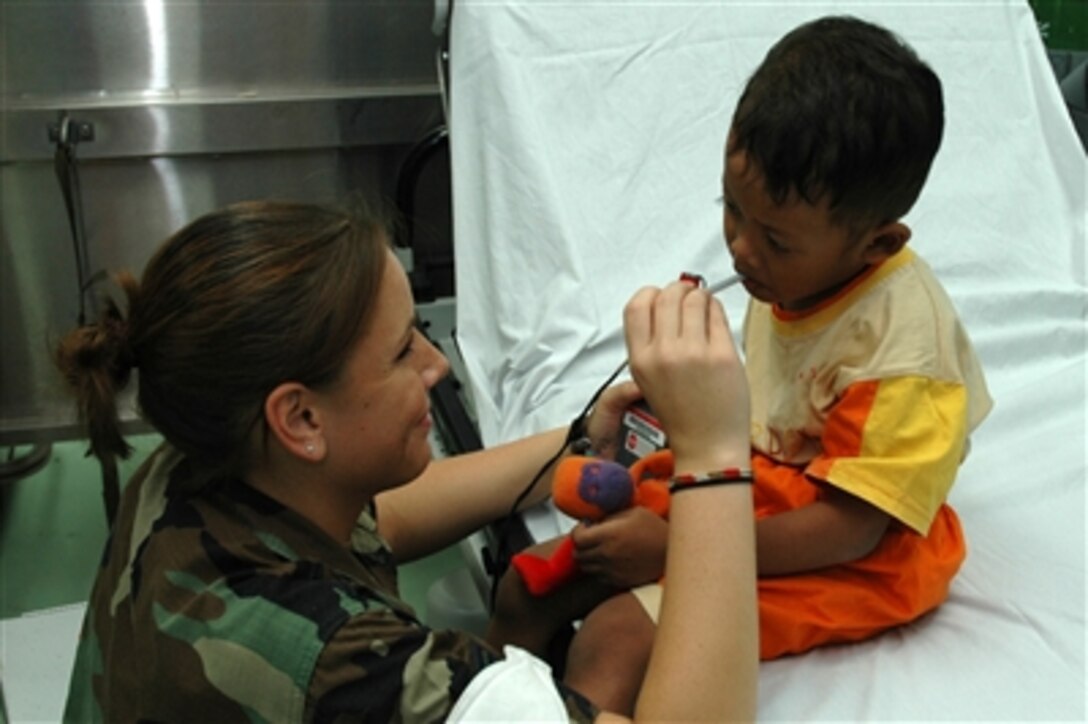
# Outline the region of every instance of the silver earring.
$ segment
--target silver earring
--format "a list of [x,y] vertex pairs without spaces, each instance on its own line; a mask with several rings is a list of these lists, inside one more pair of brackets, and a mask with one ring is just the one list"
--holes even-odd
[[313,455],[316,451],[316,446],[311,442],[306,444],[305,449],[308,454]]

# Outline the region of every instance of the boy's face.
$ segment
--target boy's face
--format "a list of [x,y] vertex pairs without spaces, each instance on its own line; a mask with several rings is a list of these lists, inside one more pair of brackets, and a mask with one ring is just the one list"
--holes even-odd
[[794,196],[781,205],[775,204],[765,190],[762,172],[749,160],[746,151],[726,153],[723,176],[724,234],[735,268],[748,292],[755,298],[768,303],[776,303],[790,312],[804,310],[831,296],[874,261],[867,251],[870,247],[865,238],[852,238],[845,227],[832,224],[827,200],[814,205]]

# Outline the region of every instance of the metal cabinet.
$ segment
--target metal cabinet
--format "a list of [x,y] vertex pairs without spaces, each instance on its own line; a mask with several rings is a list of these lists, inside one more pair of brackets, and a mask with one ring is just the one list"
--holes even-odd
[[209,210],[238,200],[270,197],[336,202],[358,191],[393,200],[398,167],[413,145],[442,121],[436,57],[440,42],[432,31],[436,4],[417,0],[293,2],[261,0],[203,2],[151,0],[22,3],[0,0],[0,331],[0,443],[10,444],[75,436],[71,406],[63,394],[49,358],[50,343],[76,322],[81,299],[75,244],[55,166],[62,116],[68,120],[68,140],[79,182],[85,257],[83,275],[126,267],[138,273],[158,243],[184,223]]

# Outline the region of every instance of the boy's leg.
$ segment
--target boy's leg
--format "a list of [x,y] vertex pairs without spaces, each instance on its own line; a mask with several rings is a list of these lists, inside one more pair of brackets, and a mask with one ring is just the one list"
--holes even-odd
[[605,710],[631,716],[633,711],[651,653],[656,626],[641,602],[631,593],[621,593],[610,598],[599,605],[588,614],[574,637],[568,654],[564,682],[584,695],[597,706]]
[[767,660],[786,655],[802,653],[818,646],[864,640],[891,628],[911,622],[937,607],[947,598],[949,587],[964,558],[966,549],[958,518],[946,504],[938,513],[926,538],[895,524],[871,555],[858,561],[809,573],[760,579],[758,583],[761,659]]
[[[558,633],[575,621],[583,618],[598,604],[616,593],[616,589],[605,585],[588,576],[579,576],[550,595],[535,597],[528,591],[517,572],[511,567],[504,574],[500,582],[486,637],[487,642],[500,651],[504,645],[514,645],[545,658],[549,644]],[[563,538],[557,538],[529,547],[526,551],[547,558]]]

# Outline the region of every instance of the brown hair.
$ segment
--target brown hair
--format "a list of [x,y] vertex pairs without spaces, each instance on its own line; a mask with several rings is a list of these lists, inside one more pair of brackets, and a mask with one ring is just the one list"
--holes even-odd
[[95,456],[127,455],[130,450],[119,430],[116,395],[125,385],[134,366],[138,369],[138,402],[141,414],[206,477],[242,472],[249,433],[263,417],[264,398],[279,384],[289,380],[320,388],[335,381],[352,347],[369,322],[386,258],[387,229],[384,222],[362,207],[353,211],[289,202],[245,202],[207,214],[175,233],[151,258],[139,283],[127,272],[115,277],[128,300],[127,321],[116,303],[108,299],[101,320],[69,332],[56,347],[55,359],[75,397]]

